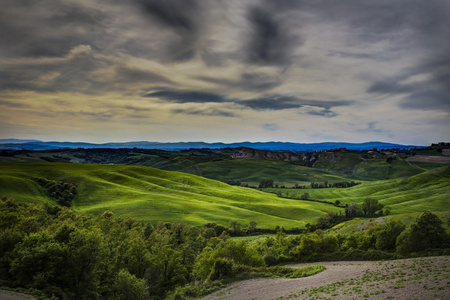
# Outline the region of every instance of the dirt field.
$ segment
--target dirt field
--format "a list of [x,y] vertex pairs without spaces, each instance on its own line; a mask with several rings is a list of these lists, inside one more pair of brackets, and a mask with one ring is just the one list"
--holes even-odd
[[450,157],[448,156],[431,156],[418,155],[411,157],[407,158],[407,161],[410,162],[424,162],[442,164],[450,164]]
[[20,293],[4,290],[0,290],[0,299],[3,300],[38,300],[34,297],[26,294]]
[[[296,279],[254,279],[235,283],[204,298],[205,299],[231,299],[235,300],[252,299],[363,299],[409,299],[450,299],[450,256],[435,257],[377,262],[327,262],[322,264],[326,266],[326,270],[318,274],[309,277]],[[306,264],[292,266],[301,267]]]

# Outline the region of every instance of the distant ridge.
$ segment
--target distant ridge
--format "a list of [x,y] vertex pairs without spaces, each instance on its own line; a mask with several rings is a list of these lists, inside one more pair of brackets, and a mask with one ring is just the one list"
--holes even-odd
[[93,143],[75,142],[59,142],[55,141],[45,142],[37,140],[0,139],[0,149],[5,150],[44,150],[65,149],[88,148],[128,148],[157,149],[175,151],[187,149],[193,149],[208,148],[213,149],[228,148],[250,148],[260,150],[281,151],[304,152],[320,151],[333,149],[344,148],[351,150],[370,150],[375,148],[380,149],[390,149],[395,148],[404,149],[419,148],[423,146],[411,145],[406,145],[373,141],[361,143],[332,142],[314,143],[269,142],[249,142],[227,143],[184,142],[175,142],[171,143],[151,142],[144,141],[119,143],[115,142],[98,144]]

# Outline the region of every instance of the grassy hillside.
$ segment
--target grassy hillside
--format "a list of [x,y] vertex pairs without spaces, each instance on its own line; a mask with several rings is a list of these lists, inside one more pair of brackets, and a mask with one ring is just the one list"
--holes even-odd
[[200,225],[209,222],[215,222],[227,226],[231,220],[237,219],[245,226],[251,221],[257,222],[259,228],[273,228],[278,225],[287,228],[302,227],[307,223],[313,222],[327,211],[335,211],[339,208],[325,204],[279,198],[273,195],[246,188],[229,186],[223,183],[184,173],[164,171],[148,167],[121,165],[100,165],[22,162],[5,162],[0,164],[0,196],[11,197],[19,201],[46,202],[56,202],[32,177],[77,183],[78,187],[77,194],[72,203],[72,207],[77,211],[91,215],[97,215],[107,210],[113,211],[116,215],[154,222],[160,221],[175,222],[184,222],[195,225]]
[[319,169],[330,172],[334,172],[344,176],[358,180],[379,180],[413,176],[428,170],[436,168],[443,165],[427,163],[411,163],[406,160],[407,156],[397,155],[387,155],[377,152],[370,153],[366,152],[327,152],[323,153],[318,153],[314,154],[315,161],[313,167]]
[[198,175],[217,180],[224,181],[230,179],[237,180],[250,185],[258,185],[261,179],[273,179],[275,183],[282,184],[292,187],[296,183],[303,185],[309,185],[311,181],[324,182],[324,181],[333,182],[348,181],[348,178],[336,173],[323,171],[323,170],[298,165],[283,161],[275,160],[249,159],[246,158],[242,159],[235,159],[224,161],[215,161],[197,164],[195,168],[181,169],[180,171],[192,173],[194,172]]
[[[311,182],[326,182],[330,183],[355,180],[360,181],[389,179],[412,176],[440,166],[432,163],[412,162],[405,160],[412,153],[395,155],[391,152],[359,151],[361,152],[345,151],[317,152],[303,153],[282,153],[267,151],[259,151],[252,149],[236,149],[226,148],[221,150],[201,149],[192,149],[180,151],[149,150],[143,149],[65,149],[42,151],[0,151],[0,162],[15,161],[46,162],[64,162],[98,164],[119,164],[148,166],[164,170],[179,171],[225,182],[232,181],[239,181],[245,184],[258,185],[261,179],[272,179],[280,185],[293,186],[294,184],[307,185]],[[298,160],[280,159],[290,155],[296,156]],[[236,154],[241,154],[240,158],[235,158]]]
[[409,177],[369,182],[365,182],[352,188],[334,188],[312,189],[268,189],[268,191],[275,192],[281,192],[283,195],[288,192],[290,196],[299,197],[304,193],[308,192],[311,199],[325,200],[334,202],[338,200],[343,204],[358,203],[362,203],[366,198],[371,197],[392,208],[392,214],[406,214],[420,212],[424,210],[428,210],[436,212],[450,211],[450,203],[449,199],[450,191],[450,166],[446,166]]

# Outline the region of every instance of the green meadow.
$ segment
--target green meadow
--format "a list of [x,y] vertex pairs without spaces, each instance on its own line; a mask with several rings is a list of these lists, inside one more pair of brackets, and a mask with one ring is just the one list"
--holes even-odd
[[[0,153],[0,162],[24,161],[33,162],[62,162],[97,164],[136,165],[158,168],[164,170],[184,172],[224,182],[239,182],[257,187],[261,179],[273,179],[276,184],[292,187],[296,184],[308,186],[311,182],[330,183],[349,181],[371,181],[413,176],[441,166],[433,163],[407,162],[407,155],[387,155],[381,152],[353,151],[298,153],[299,161],[289,161],[256,157],[232,158],[239,149],[222,149],[218,151],[207,149],[191,149],[183,151],[146,150],[144,149],[60,149],[44,151],[16,151],[12,152],[4,151]],[[420,150],[418,154],[428,153],[427,150]]]
[[362,184],[349,188],[282,189],[264,189],[269,192],[279,193],[283,196],[298,198],[305,192],[309,194],[310,199],[332,201],[330,202],[340,201],[341,205],[344,204],[356,203],[360,204],[367,198],[374,198],[391,209],[391,214],[407,214],[419,212],[426,210],[434,212],[450,211],[450,203],[449,199],[450,191],[450,166],[445,166],[421,173],[410,177],[398,178],[394,179],[362,182]]
[[283,161],[277,160],[250,159],[245,158],[243,159],[237,159],[218,161],[211,161],[197,164],[195,168],[181,169],[180,171],[195,173],[198,175],[217,180],[224,181],[231,179],[254,186],[258,186],[261,179],[274,179],[275,183],[289,186],[293,186],[294,184],[309,185],[311,181],[315,181],[322,182],[327,181],[331,183],[334,182],[348,181],[348,178],[336,172],[329,172],[316,168],[312,168]]
[[72,207],[75,211],[95,216],[108,210],[119,216],[156,223],[160,221],[198,225],[214,222],[223,225],[229,225],[231,220],[238,220],[245,228],[250,221],[256,221],[258,228],[273,229],[277,226],[283,226],[287,229],[294,228],[303,228],[306,223],[313,223],[327,212],[341,210],[332,205],[280,198],[275,195],[248,188],[231,186],[224,183],[185,173],[165,171],[149,167],[122,165],[102,165],[59,163],[25,162],[2,162],[0,166],[0,196],[13,198],[18,201],[57,203],[32,177],[76,183],[78,187],[76,196],[72,202]]

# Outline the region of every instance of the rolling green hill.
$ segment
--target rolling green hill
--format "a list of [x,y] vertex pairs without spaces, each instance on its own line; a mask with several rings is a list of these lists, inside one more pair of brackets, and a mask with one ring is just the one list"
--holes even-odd
[[147,167],[123,165],[105,165],[28,162],[2,162],[0,166],[0,196],[13,198],[19,201],[44,202],[57,202],[32,177],[76,183],[78,187],[72,206],[74,210],[91,215],[97,215],[109,210],[120,216],[153,222],[162,221],[200,225],[210,222],[216,222],[223,225],[229,225],[230,221],[236,219],[245,226],[251,221],[257,222],[259,228],[273,229],[277,226],[283,226],[287,229],[301,227],[324,215],[326,211],[338,211],[336,207],[326,204],[286,199],[252,189],[232,186],[216,181],[189,174],[165,171]]
[[305,192],[309,193],[311,199],[324,200],[334,202],[338,199],[342,204],[361,203],[368,197],[375,198],[392,209],[392,214],[406,214],[420,212],[424,210],[428,210],[436,212],[450,211],[450,166],[446,166],[409,177],[367,182],[361,184],[350,188],[329,188],[307,189],[267,189],[267,191],[274,192],[280,192],[284,195],[288,192],[291,197],[299,197]]
[[222,181],[226,181],[230,179],[237,180],[250,185],[256,186],[260,183],[261,179],[274,179],[275,183],[286,185],[291,187],[295,184],[305,185],[309,185],[311,181],[315,181],[322,182],[327,181],[331,183],[334,182],[348,181],[348,178],[337,173],[324,171],[319,169],[311,168],[300,165],[293,164],[289,162],[274,160],[269,160],[247,158],[235,159],[224,161],[214,161],[197,164],[193,167],[182,169],[179,171],[193,173],[201,176]]
[[[246,148],[242,149],[223,148],[225,149],[192,149],[180,151],[173,151],[138,149],[64,149],[41,151],[32,151],[24,150],[14,151],[8,150],[0,151],[0,162],[15,161],[44,162],[68,162],[75,163],[133,165],[147,166],[165,170],[184,172],[226,182],[239,182],[253,186],[257,186],[262,179],[272,179],[279,185],[292,186],[296,184],[309,186],[310,182],[330,183],[355,180],[360,181],[371,181],[413,176],[442,165],[422,162],[411,162],[406,160],[413,152],[396,154],[390,151],[375,152],[371,151],[334,151],[301,153],[262,151]],[[417,153],[427,152],[422,150]]]

